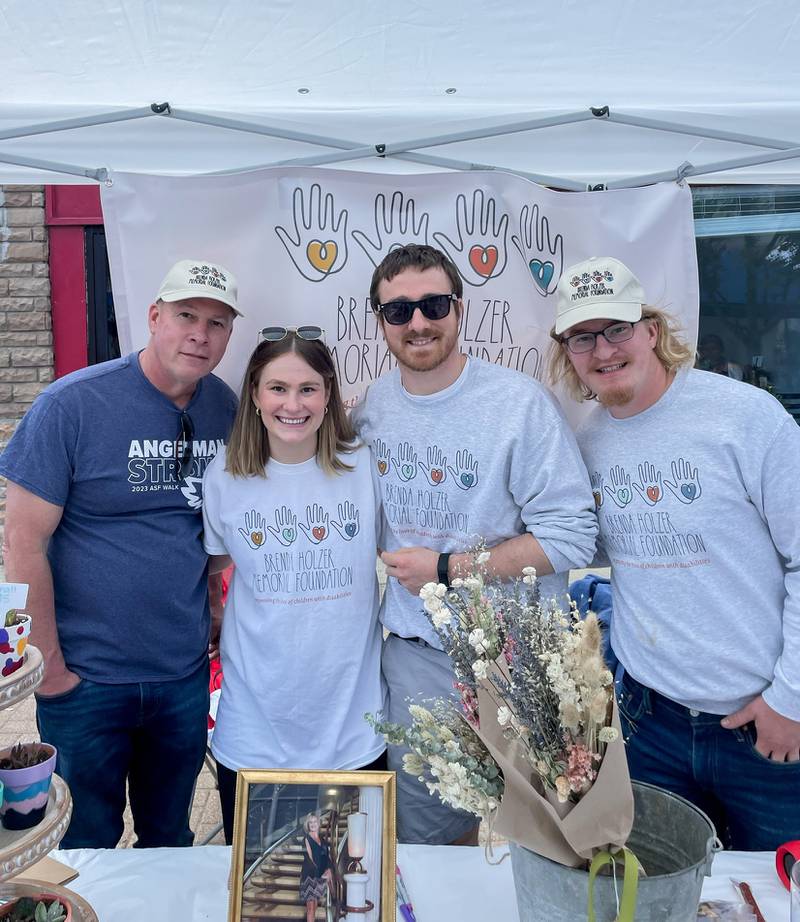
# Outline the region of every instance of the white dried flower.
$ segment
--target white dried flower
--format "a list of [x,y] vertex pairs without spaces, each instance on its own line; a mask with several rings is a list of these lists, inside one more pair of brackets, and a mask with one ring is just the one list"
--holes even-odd
[[509,708],[505,706],[501,706],[497,712],[497,720],[500,726],[506,726],[509,722],[511,718],[511,712]]
[[412,775],[417,776],[423,774],[425,766],[423,759],[418,754],[410,752],[403,755],[402,763],[404,771]]
[[601,729],[598,734],[598,738],[601,743],[610,743],[616,741],[620,735],[615,727],[607,726]]
[[423,607],[428,614],[434,615],[444,607],[442,600],[437,595],[432,595],[425,599]]
[[440,628],[446,625],[451,625],[452,617],[450,610],[446,606],[442,605],[432,616],[432,622],[435,628]]
[[464,579],[463,583],[464,587],[470,590],[480,589],[483,585],[483,581],[479,577],[475,576],[469,576]]
[[489,551],[483,551],[477,555],[476,561],[478,565],[482,565],[488,562],[491,555]]
[[451,582],[451,588],[461,588],[464,584],[464,580],[460,577],[455,577]]
[[478,654],[485,654],[488,650],[488,645],[486,641],[484,629],[480,628],[476,628],[471,631],[468,637],[468,642]]
[[570,793],[570,783],[566,776],[560,774],[555,780],[555,784],[558,800],[560,803],[564,803],[568,801]]
[[488,668],[485,660],[476,660],[472,665],[472,671],[477,679],[486,679],[488,674]]
[[529,576],[536,577],[536,569],[531,566],[527,566],[522,569],[523,576]]

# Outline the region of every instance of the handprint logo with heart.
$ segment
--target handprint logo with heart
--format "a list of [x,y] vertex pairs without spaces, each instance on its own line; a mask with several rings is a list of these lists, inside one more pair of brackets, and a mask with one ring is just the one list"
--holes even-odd
[[373,452],[376,465],[379,476],[383,477],[388,473],[391,460],[391,452],[387,445],[380,438],[376,438],[373,442]]
[[242,536],[249,547],[254,550],[258,549],[264,544],[266,532],[266,523],[264,517],[259,513],[254,510],[245,514],[244,524],[244,528],[239,527],[238,532]]
[[555,291],[561,276],[563,265],[563,238],[561,234],[551,235],[549,219],[545,216],[540,216],[539,204],[535,204],[530,208],[526,203],[521,210],[518,235],[512,235],[512,241],[525,262],[532,277],[536,291],[545,297]]
[[496,201],[493,197],[487,197],[482,189],[475,189],[470,207],[464,194],[459,194],[456,201],[456,241],[441,232],[434,232],[433,237],[439,246],[456,265],[464,281],[474,286],[482,286],[491,279],[496,278],[503,272],[507,261],[506,241],[508,225],[508,216],[505,212],[498,218]]
[[340,271],[347,261],[347,224],[348,214],[345,208],[336,213],[333,194],[329,193],[323,196],[321,186],[315,182],[309,191],[307,199],[302,187],[295,188],[293,195],[293,214],[294,228],[292,233],[281,226],[275,226],[275,231],[295,266],[304,278],[313,282],[319,282]]
[[405,482],[412,480],[416,476],[417,470],[417,454],[410,442],[402,442],[398,445],[396,458],[392,458],[392,463],[399,479]]
[[456,485],[464,491],[474,488],[478,483],[478,462],[467,449],[456,451],[455,461],[455,465],[447,467]]
[[329,517],[321,505],[318,504],[308,505],[306,511],[306,523],[300,523],[300,527],[303,531],[308,539],[314,544],[319,544],[326,538],[329,532]]
[[610,476],[611,486],[605,486],[604,491],[614,502],[620,509],[624,509],[633,499],[633,494],[630,475],[619,464],[610,469]]
[[682,458],[671,463],[672,481],[667,480],[663,481],[670,489],[673,494],[681,503],[688,505],[699,499],[702,493],[697,467],[692,468],[689,462]]
[[418,461],[418,466],[425,476],[431,486],[436,487],[445,482],[447,475],[447,458],[437,446],[432,446],[427,449],[427,464],[423,464],[423,461]]
[[275,526],[268,526],[268,530],[284,548],[290,546],[295,540],[297,536],[297,516],[285,505],[275,510]]
[[654,506],[663,498],[662,476],[661,471],[657,470],[654,465],[648,462],[644,462],[638,466],[639,477],[640,483],[633,482],[634,487],[647,505]]
[[338,504],[337,508],[339,520],[332,520],[332,524],[343,539],[350,542],[358,533],[360,529],[359,518],[359,512],[350,500]]

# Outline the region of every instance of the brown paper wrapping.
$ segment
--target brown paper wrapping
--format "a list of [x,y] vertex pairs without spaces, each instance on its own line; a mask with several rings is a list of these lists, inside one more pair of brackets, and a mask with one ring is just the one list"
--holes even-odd
[[[495,695],[486,690],[486,681],[478,686],[479,727],[476,731],[503,772],[505,784],[504,793],[493,825],[496,832],[542,856],[571,867],[583,866],[598,849],[624,846],[633,825],[634,801],[616,702],[614,699],[611,724],[619,733],[617,740],[607,745],[604,757],[593,785],[577,804],[554,804],[549,802],[541,782],[525,758],[519,740],[505,740],[502,728],[497,721],[497,705]],[[504,663],[496,663],[501,672],[508,676]]]

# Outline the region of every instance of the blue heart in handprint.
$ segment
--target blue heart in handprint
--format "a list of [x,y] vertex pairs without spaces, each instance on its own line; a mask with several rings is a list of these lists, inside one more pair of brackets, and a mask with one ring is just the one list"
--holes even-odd
[[680,488],[682,494],[687,500],[691,501],[695,498],[697,491],[696,485],[691,483],[687,484],[682,484]]
[[291,543],[295,537],[295,533],[294,529],[290,528],[285,528],[282,530],[282,534],[286,542]]
[[357,532],[358,528],[355,523],[348,523],[343,527],[346,533],[350,538],[354,537]]
[[475,479],[473,474],[467,473],[463,473],[460,475],[460,479],[464,486],[468,488],[471,487]]
[[404,479],[408,480],[414,475],[415,469],[413,465],[407,464],[403,464],[401,469]]
[[554,264],[550,261],[544,262],[538,259],[532,259],[529,263],[529,268],[535,283],[541,290],[546,292],[549,285],[552,280],[555,270]]
[[617,492],[617,496],[619,500],[623,505],[627,504],[631,500],[632,496],[630,490],[626,488],[620,488]]

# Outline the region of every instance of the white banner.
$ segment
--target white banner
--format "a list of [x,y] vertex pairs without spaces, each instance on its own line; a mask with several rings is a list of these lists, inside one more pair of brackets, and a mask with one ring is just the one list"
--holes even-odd
[[369,305],[369,285],[373,269],[393,246],[411,242],[437,245],[454,260],[465,283],[461,350],[542,379],[555,309],[554,290],[564,268],[590,256],[616,256],[639,276],[651,303],[677,314],[693,343],[696,339],[699,298],[691,196],[688,186],[671,183],[627,190],[579,193],[554,192],[513,175],[496,172],[445,173],[403,176],[322,169],[276,168],[235,175],[183,177],[117,173],[101,191],[118,327],[123,351],[143,347],[147,340],[146,312],[169,266],[181,257],[222,263],[238,276],[243,318],[237,319],[232,340],[218,373],[238,392],[247,359],[264,325],[320,325],[336,360],[345,400],[354,405],[371,380],[394,366]]

